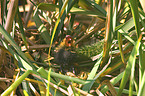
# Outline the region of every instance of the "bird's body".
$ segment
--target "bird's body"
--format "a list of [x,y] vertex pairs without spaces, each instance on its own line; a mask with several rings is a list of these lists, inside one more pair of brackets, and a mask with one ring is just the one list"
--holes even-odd
[[56,63],[60,65],[60,68],[63,73],[70,71],[74,73],[75,73],[75,70],[78,64],[77,64],[80,60],[83,61],[87,60],[88,58],[85,57],[85,56],[77,54],[75,51],[75,48],[74,41],[70,35],[67,35],[64,39],[56,49],[55,59]]
[[55,59],[56,63],[60,65],[60,68],[63,73],[69,71],[73,71],[74,73],[74,64],[76,61],[75,60],[77,56],[75,52],[73,52],[74,47],[73,42],[73,40],[71,36],[69,35],[68,34],[56,49]]
[[55,56],[55,60],[59,65],[60,63],[61,69],[61,71],[64,72],[69,71],[73,71],[74,73],[74,64],[76,61],[75,62],[77,55],[76,53],[72,53],[71,50],[60,49]]

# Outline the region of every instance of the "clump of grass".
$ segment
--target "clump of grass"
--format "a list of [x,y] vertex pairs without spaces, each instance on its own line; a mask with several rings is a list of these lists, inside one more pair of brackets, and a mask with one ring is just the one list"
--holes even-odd
[[77,48],[76,50],[78,54],[82,54],[89,57],[95,56],[101,53],[103,50],[104,41],[102,41],[104,40],[100,41],[94,44],[88,45],[86,45],[80,48]]

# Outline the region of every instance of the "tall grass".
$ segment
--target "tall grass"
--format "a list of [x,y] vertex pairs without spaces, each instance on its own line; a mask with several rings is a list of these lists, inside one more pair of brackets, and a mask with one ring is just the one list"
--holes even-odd
[[[145,78],[144,70],[145,70],[144,58],[145,54],[144,49],[144,29],[145,25],[144,21],[145,13],[144,4],[145,4],[143,0],[115,0],[117,1],[109,0],[106,1],[102,0],[82,0],[53,0],[42,2],[36,2],[29,0],[27,7],[26,2],[18,2],[18,0],[12,1],[14,0],[7,1],[1,0],[1,7],[0,27],[1,37],[0,39],[1,43],[0,48],[1,52],[0,59],[1,60],[0,65],[1,72],[0,77],[1,84],[0,85],[0,91],[2,96],[10,95],[43,95],[51,96],[53,95],[57,96],[70,95],[72,94],[77,95],[89,95],[93,96],[99,95],[120,96],[126,94],[130,96],[134,95],[143,96],[144,92]],[[59,66],[58,66],[53,62],[54,52],[55,49],[65,37],[65,35],[70,35],[74,38],[78,53],[84,54],[95,60],[86,64],[87,70],[82,70],[85,67],[80,67],[81,71],[79,75],[64,75],[60,73],[56,72]],[[24,9],[31,8],[28,10],[20,10],[26,8]],[[86,66],[85,65],[79,65],[81,66]],[[92,69],[87,68],[89,67]]]

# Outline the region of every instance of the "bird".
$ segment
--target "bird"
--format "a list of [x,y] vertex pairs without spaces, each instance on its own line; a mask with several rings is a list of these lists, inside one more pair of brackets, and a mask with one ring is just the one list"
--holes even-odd
[[83,54],[78,54],[78,52],[76,52],[76,47],[74,43],[75,43],[74,39],[71,37],[73,36],[67,35],[66,36],[63,40],[58,47],[57,46],[55,50],[56,52],[56,53],[54,57],[56,63],[60,65],[60,69],[62,73],[71,72],[75,74],[79,73],[77,71],[78,67],[79,69],[79,64],[81,61],[85,61],[87,60],[92,61],[91,59],[86,56],[83,56]]
[[62,73],[64,73],[68,71],[73,71],[74,74],[75,72],[74,67],[74,63],[77,61],[75,61],[77,57],[77,55],[74,51],[75,47],[73,38],[69,35],[66,35],[66,36],[60,44],[56,49],[55,52],[56,50],[55,58],[56,64],[57,62],[60,66],[60,69]]

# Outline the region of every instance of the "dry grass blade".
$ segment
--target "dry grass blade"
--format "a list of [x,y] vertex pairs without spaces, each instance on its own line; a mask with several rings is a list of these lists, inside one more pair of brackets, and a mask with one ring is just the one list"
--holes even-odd
[[15,12],[16,14],[18,4],[18,0],[11,0],[9,9],[6,22],[5,29],[8,30],[6,31],[10,33],[10,32],[12,29],[12,24],[15,16]]

